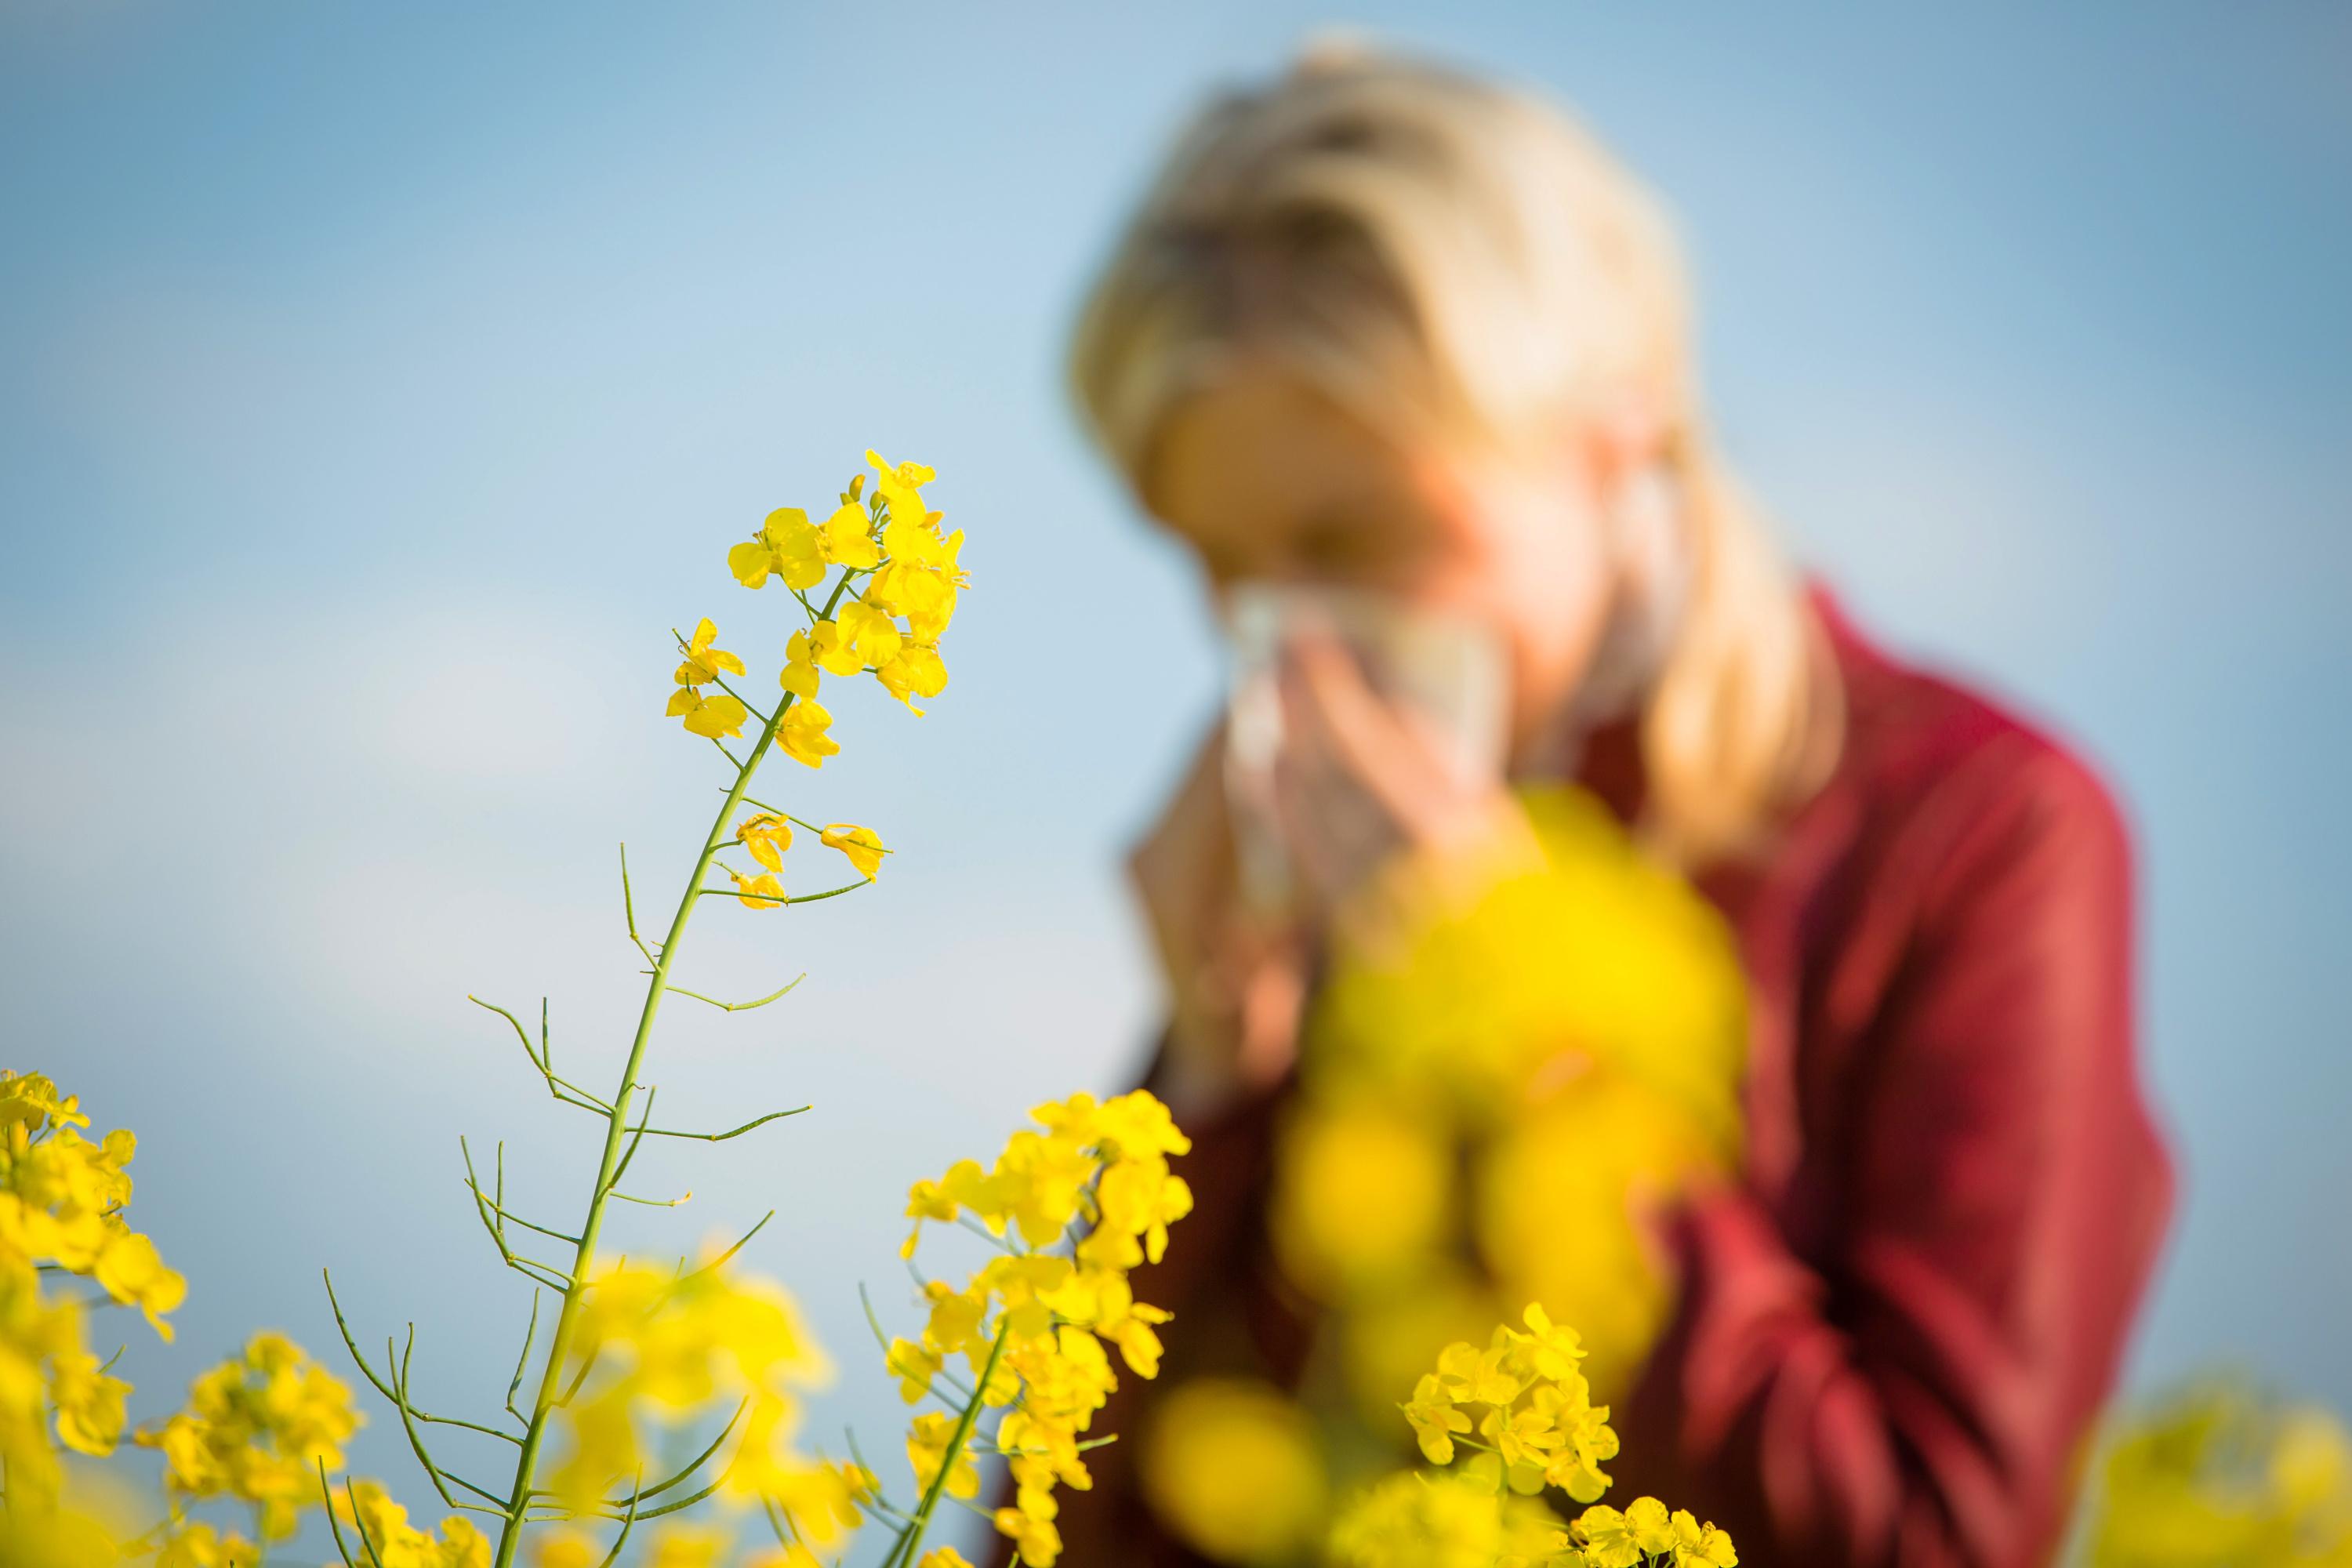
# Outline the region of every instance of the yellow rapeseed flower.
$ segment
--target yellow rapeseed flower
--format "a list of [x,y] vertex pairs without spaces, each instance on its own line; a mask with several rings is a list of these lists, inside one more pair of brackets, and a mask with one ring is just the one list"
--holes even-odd
[[[907,1441],[907,1454],[919,1489],[928,1490],[940,1471],[958,1425],[957,1417],[943,1412],[926,1412],[913,1418]],[[968,1445],[958,1447],[944,1487],[947,1496],[967,1500],[976,1495],[979,1488],[978,1473]]]
[[771,871],[782,872],[782,855],[789,849],[793,840],[792,827],[785,816],[771,812],[761,812],[746,818],[737,826],[736,837],[753,857]]
[[996,1531],[1013,1542],[1020,1562],[1029,1568],[1051,1568],[1061,1552],[1061,1542],[1057,1529],[1050,1518],[1024,1508],[999,1508],[992,1517]]
[[821,832],[821,841],[824,846],[840,851],[866,879],[875,880],[883,856],[888,852],[872,829],[852,824],[836,823],[828,826]]
[[853,500],[845,500],[827,520],[822,529],[822,544],[825,558],[834,564],[868,571],[880,563],[881,554],[872,537],[872,520],[864,509]]
[[780,577],[791,590],[803,591],[822,581],[825,567],[824,544],[817,528],[810,523],[804,510],[784,507],[771,513],[751,541],[733,546],[727,556],[730,572],[746,588],[762,588],[771,574]]
[[738,900],[747,907],[756,910],[770,910],[784,906],[789,900],[779,878],[772,873],[762,872],[748,878],[728,868],[728,874],[736,884]]
[[690,733],[714,739],[740,735],[750,713],[745,704],[724,691],[706,698],[697,688],[680,687],[673,694],[666,708],[666,716],[681,718],[684,728]]
[[887,666],[897,657],[904,638],[896,618],[887,611],[860,600],[853,600],[840,607],[836,618],[841,640],[854,657],[852,673],[858,668]]
[[673,675],[677,685],[690,687],[711,683],[723,672],[744,674],[745,667],[738,655],[714,646],[716,633],[714,622],[709,616],[699,620],[684,650],[685,658]]
[[910,637],[902,642],[893,655],[876,668],[877,678],[892,696],[919,715],[923,710],[914,707],[913,697],[934,698],[941,693],[948,683],[948,671],[934,642],[917,641]]
[[827,736],[832,716],[824,707],[814,701],[796,701],[787,709],[778,724],[776,744],[785,754],[814,768],[821,767],[824,758],[839,753],[840,746]]

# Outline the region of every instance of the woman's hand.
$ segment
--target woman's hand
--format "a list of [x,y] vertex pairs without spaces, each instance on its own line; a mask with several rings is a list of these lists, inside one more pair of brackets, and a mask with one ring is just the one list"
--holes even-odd
[[1276,800],[1309,912],[1325,928],[1360,900],[1357,892],[1381,868],[1408,852],[1438,868],[1471,868],[1482,875],[1542,863],[1542,848],[1524,813],[1499,777],[1464,767],[1425,719],[1375,694],[1345,646],[1328,634],[1302,631],[1286,643],[1280,676],[1285,736],[1275,771]]
[[1244,1089],[1267,1087],[1281,1077],[1295,1058],[1307,987],[1307,942],[1295,927],[1250,913],[1241,899],[1233,830],[1227,810],[1223,725],[1204,739],[1192,767],[1153,828],[1129,856],[1129,871],[1151,928],[1170,992],[1173,1019],[1160,1093],[1179,1116],[1202,1116]]

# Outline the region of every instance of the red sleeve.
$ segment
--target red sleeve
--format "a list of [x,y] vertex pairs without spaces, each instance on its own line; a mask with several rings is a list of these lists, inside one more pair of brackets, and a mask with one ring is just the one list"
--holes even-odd
[[2168,1165],[2144,1110],[2133,1054],[2132,897],[2127,845],[2113,807],[2095,782],[2063,754],[2038,743],[2000,758],[1995,781],[1953,775],[1939,789],[1971,795],[1924,879],[1908,943],[1853,1073],[1850,1146],[1839,1152],[1834,1239],[1818,1268],[1799,1260],[1758,1198],[1738,1190],[1708,1196],[1680,1216],[1685,1304],[1629,1412],[1626,1463],[1651,1467],[1633,1445],[1662,1442],[1657,1484],[1688,1488],[1670,1503],[1714,1512],[1750,1568],[1783,1563],[2018,1568],[2047,1560],[2062,1531],[2082,1444],[2106,1394],[2170,1201]]

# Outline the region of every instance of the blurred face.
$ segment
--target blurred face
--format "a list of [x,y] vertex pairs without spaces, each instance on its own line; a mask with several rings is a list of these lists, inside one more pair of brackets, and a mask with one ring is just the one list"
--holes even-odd
[[1514,744],[1524,748],[1572,695],[1594,652],[1612,584],[1601,540],[1600,447],[1564,438],[1559,449],[1510,464],[1399,444],[1289,373],[1272,367],[1240,372],[1184,403],[1171,417],[1154,456],[1146,499],[1154,514],[1195,552],[1213,594],[1251,580],[1370,588],[1482,620],[1503,637],[1512,663]]

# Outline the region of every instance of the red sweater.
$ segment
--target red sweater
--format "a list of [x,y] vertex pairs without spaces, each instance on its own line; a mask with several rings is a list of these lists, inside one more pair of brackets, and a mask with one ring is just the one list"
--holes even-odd
[[[1684,1284],[1678,1312],[1615,1420],[1624,1442],[1608,1501],[1654,1494],[1730,1530],[1746,1568],[1883,1564],[2028,1568],[2049,1559],[2063,1531],[2085,1440],[2106,1394],[2165,1226],[2171,1176],[2142,1097],[2134,1054],[2133,894],[2126,833],[2100,783],[2062,747],[1972,694],[1886,658],[1821,599],[1844,685],[1849,725],[1840,766],[1760,864],[1700,881],[1737,931],[1752,993],[1745,1164],[1738,1184],[1695,1202],[1675,1222]],[[1263,1215],[1275,1096],[1194,1129],[1195,1152],[1181,1163],[1199,1199],[1160,1268],[1138,1274],[1138,1295],[1174,1309],[1169,1370],[1158,1385],[1129,1379],[1097,1428],[1134,1433],[1153,1394],[1189,1370],[1252,1370],[1282,1381],[1297,1374],[1310,1331],[1267,1256]],[[1198,1563],[1159,1529],[1138,1492],[1132,1441],[1094,1451],[1095,1490],[1062,1493],[1066,1560],[1075,1565]],[[1629,816],[1642,789],[1632,734],[1596,736],[1583,780]]]

